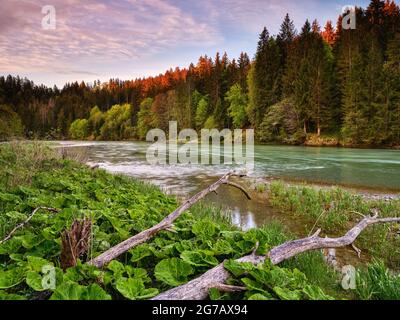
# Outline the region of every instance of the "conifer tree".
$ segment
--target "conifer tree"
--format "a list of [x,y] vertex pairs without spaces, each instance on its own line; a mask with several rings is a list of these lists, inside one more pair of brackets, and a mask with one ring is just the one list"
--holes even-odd
[[265,27],[260,36],[256,56],[255,62],[254,79],[257,92],[255,98],[256,111],[255,116],[255,124],[257,128],[260,125],[263,117],[268,107],[276,103],[281,97],[279,90],[279,77],[281,70],[281,56],[279,47],[275,39],[269,36],[269,33]]
[[334,43],[335,45],[336,38],[336,34],[332,24],[332,21],[329,20],[326,24],[323,33],[322,31],[322,36],[324,40],[329,46],[333,47]]

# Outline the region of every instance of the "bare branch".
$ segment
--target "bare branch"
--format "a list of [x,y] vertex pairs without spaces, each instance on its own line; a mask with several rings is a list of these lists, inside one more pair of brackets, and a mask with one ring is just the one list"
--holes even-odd
[[228,292],[226,293],[237,292],[246,291],[247,289],[246,287],[236,286],[229,285],[223,284],[216,284],[216,286],[214,288],[219,290],[221,292]]
[[353,242],[351,245],[351,246],[353,249],[357,254],[358,258],[361,258],[361,253],[362,253],[361,249],[357,248]]
[[250,195],[243,187],[238,184],[237,184],[233,182],[228,181],[224,182],[224,184],[234,187],[240,190],[244,193],[248,200],[251,200],[252,199]]
[[348,232],[343,237],[334,239],[330,238],[322,238],[313,236],[308,238],[292,241],[284,244],[271,250],[268,255],[273,264],[277,264],[294,256],[307,251],[319,249],[344,247],[353,244],[362,231],[371,225],[382,223],[389,223],[400,222],[400,218],[392,218],[378,219],[376,214],[372,217],[366,217],[358,224]]

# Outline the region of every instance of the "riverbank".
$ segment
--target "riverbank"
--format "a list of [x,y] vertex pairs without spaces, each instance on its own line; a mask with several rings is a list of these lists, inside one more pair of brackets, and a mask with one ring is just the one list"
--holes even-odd
[[253,180],[250,184],[251,187],[255,189],[264,187],[262,185],[268,186],[276,182],[282,182],[288,187],[294,186],[295,187],[309,187],[318,190],[331,190],[336,188],[340,188],[352,194],[361,196],[365,200],[389,201],[396,200],[400,200],[400,191],[391,189],[381,189],[347,185],[343,185],[337,184],[335,185],[327,183],[319,182],[311,182],[302,180],[290,179],[282,177],[283,178],[276,178],[266,177]]
[[[19,230],[11,239],[0,245],[0,299],[36,299],[40,297],[56,299],[147,299],[170,288],[185,283],[221,262],[243,256],[252,252],[257,245],[259,254],[294,237],[285,226],[276,222],[244,232],[230,224],[230,217],[220,210],[203,203],[188,211],[175,223],[174,232],[162,232],[150,241],[131,250],[102,270],[87,266],[84,262],[131,236],[154,225],[178,206],[177,198],[164,195],[158,188],[131,178],[91,169],[67,158],[65,154],[56,152],[40,144],[2,144],[0,148],[0,226],[0,240],[4,238],[15,226],[26,220],[34,209],[41,206],[54,207],[59,213],[38,212],[25,227]],[[239,272],[241,267],[235,264],[230,283],[247,288],[243,293],[227,294],[214,289],[210,293],[210,299],[327,299],[330,295],[334,298],[362,298],[361,291],[347,292],[340,288],[340,275],[327,265],[320,251],[302,254],[276,267],[267,264]],[[61,240],[64,231],[70,229],[72,221],[86,219],[92,222],[92,240],[89,251],[80,256],[81,261],[74,267],[63,268],[60,256],[63,251]],[[308,191],[298,192],[275,186],[269,190],[272,204],[284,214],[289,213],[295,214],[315,212],[327,203]],[[338,201],[335,217],[343,210],[341,217],[346,213],[346,203],[366,214],[370,206],[361,200],[352,205],[353,199],[340,192],[333,200]],[[42,281],[45,276],[42,271],[44,265],[54,266],[57,275],[56,288],[42,288]],[[373,229],[367,233],[367,239],[381,240],[382,234]],[[383,217],[393,212],[392,207],[382,205]],[[330,224],[324,218],[321,225],[328,233]],[[389,250],[388,241],[381,243],[382,250]],[[366,281],[360,289],[371,288],[372,284]],[[374,252],[374,258],[386,258],[382,253]],[[379,298],[385,293],[375,293],[370,298]],[[366,280],[368,271],[360,271]],[[388,273],[383,279],[393,280]],[[394,258],[398,259],[397,252],[393,251]],[[297,207],[296,203],[303,203],[303,207]]]
[[[259,141],[255,141],[256,145],[287,146],[299,146],[310,147],[339,148],[358,149],[395,150],[400,150],[400,145],[390,145],[384,144],[380,145],[362,144],[354,144],[343,141],[339,138],[333,135],[323,135],[319,137],[315,134],[309,134],[304,142],[295,144],[292,143],[274,142],[267,143]],[[74,141],[97,142],[147,142],[144,140],[136,139],[110,140],[101,140],[93,139],[75,140],[69,137],[63,137],[59,138],[40,138],[40,141],[47,141],[51,142],[56,141]],[[31,140],[25,137],[10,137],[10,140],[6,140],[2,141],[0,139],[0,144],[5,143],[11,141],[19,140],[24,141],[34,141],[38,139]],[[186,141],[181,141],[180,143],[184,144]]]
[[302,145],[310,147],[329,147],[342,148],[365,149],[387,149],[400,150],[400,145],[392,145],[384,144],[380,145],[368,144],[358,144],[352,143],[345,141],[338,135],[322,135],[318,136],[317,134],[307,134],[305,141]]

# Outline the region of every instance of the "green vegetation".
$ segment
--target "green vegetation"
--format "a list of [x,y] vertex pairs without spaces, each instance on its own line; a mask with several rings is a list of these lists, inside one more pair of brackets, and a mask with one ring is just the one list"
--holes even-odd
[[372,299],[377,300],[400,300],[400,275],[395,275],[390,272],[385,266],[382,262],[376,261],[373,264],[369,265],[366,269],[362,270],[358,273],[357,282],[357,293],[360,298],[366,300]]
[[[241,53],[238,59],[229,59],[227,55],[216,53],[214,58],[203,56],[194,64],[185,69],[172,69],[158,76],[132,80],[111,79],[105,83],[68,83],[61,89],[34,85],[31,81],[17,77],[0,77],[0,104],[7,104],[22,121],[26,137],[35,137],[115,140],[126,139],[144,139],[148,130],[153,128],[168,129],[168,121],[178,121],[178,129],[189,128],[199,129],[204,128],[255,128],[257,141],[293,144],[359,146],[381,146],[396,147],[400,144],[400,8],[394,1],[372,0],[366,9],[356,8],[357,29],[342,29],[342,16],[338,19],[336,29],[332,21],[328,21],[322,31],[318,21],[306,21],[301,29],[297,31],[289,15],[285,17],[277,36],[271,36],[266,27],[261,31],[254,58],[250,59],[246,53]],[[0,123],[0,139],[4,139],[1,131],[9,127]],[[76,119],[88,119],[88,125],[84,122]]]
[[71,138],[76,139],[85,139],[88,135],[88,120],[84,119],[77,119],[72,123],[69,131]]
[[23,136],[23,127],[21,119],[17,113],[12,110],[12,108],[6,105],[0,105],[0,141],[8,140],[14,138]]
[[232,86],[228,93],[227,93],[225,98],[230,104],[228,110],[228,115],[232,118],[233,124],[236,128],[242,128],[246,125],[247,119],[246,109],[247,101],[247,97],[239,84],[235,84],[237,85]]

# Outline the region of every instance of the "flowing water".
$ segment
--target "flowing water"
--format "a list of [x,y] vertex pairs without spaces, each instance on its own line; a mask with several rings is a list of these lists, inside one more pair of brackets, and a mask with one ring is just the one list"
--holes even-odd
[[[276,146],[256,145],[255,150],[255,170],[250,176],[255,179],[264,178],[277,178],[302,181],[313,183],[350,186],[362,189],[383,190],[394,192],[400,192],[400,151],[392,150],[296,147],[288,146]],[[213,182],[232,168],[226,165],[207,166],[197,165],[151,165],[146,160],[146,150],[150,144],[142,142],[88,142],[64,141],[59,143],[64,147],[83,148],[86,153],[90,164],[97,164],[101,167],[111,172],[125,174],[154,183],[170,193],[183,197],[193,194]],[[233,222],[246,229],[260,225],[275,218],[265,198],[253,192],[253,201],[247,201],[241,192],[235,189],[227,187],[222,187],[217,195],[213,194],[206,199],[231,210]]]

